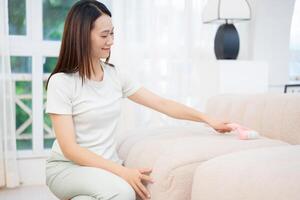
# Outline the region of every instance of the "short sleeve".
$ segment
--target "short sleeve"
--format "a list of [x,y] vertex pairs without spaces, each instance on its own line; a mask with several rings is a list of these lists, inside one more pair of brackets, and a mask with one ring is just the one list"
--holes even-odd
[[122,89],[123,98],[125,98],[133,94],[139,89],[142,87],[141,84],[126,72],[121,70],[117,68],[115,69],[117,70],[121,81]]
[[46,113],[63,114],[72,114],[72,87],[73,83],[71,77],[70,77],[66,74],[61,73],[57,73],[52,76],[51,77],[48,84],[47,93],[46,109]]

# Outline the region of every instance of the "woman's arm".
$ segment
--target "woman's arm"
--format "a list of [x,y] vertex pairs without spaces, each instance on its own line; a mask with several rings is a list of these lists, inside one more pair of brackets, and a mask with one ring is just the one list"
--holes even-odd
[[87,149],[82,147],[76,143],[74,126],[72,116],[68,115],[50,114],[50,116],[53,126],[56,138],[63,153],[65,157],[71,160],[79,165],[100,168],[111,172],[121,177],[127,181],[134,189],[142,199],[146,199],[146,197],[149,193],[142,183],[141,180],[152,182],[150,176],[148,175],[151,171],[151,169],[133,169],[127,168],[112,161],[105,159],[102,157]]
[[75,138],[73,121],[71,115],[66,115],[50,114],[50,116],[53,126],[56,138],[63,153],[65,157],[71,160],[80,165],[87,166],[96,167],[104,169],[110,171],[115,174],[119,174],[121,170],[121,166],[111,161],[107,160],[88,150],[79,146],[76,142]]
[[128,97],[131,100],[135,102],[148,107],[162,113],[174,118],[179,119],[189,120],[199,122],[204,122],[210,125],[211,126],[216,130],[220,132],[227,132],[231,130],[231,128],[226,125],[226,122],[223,122],[212,118],[192,108],[182,104],[169,99],[166,99],[159,96],[144,88],[141,88],[136,92],[132,95]]

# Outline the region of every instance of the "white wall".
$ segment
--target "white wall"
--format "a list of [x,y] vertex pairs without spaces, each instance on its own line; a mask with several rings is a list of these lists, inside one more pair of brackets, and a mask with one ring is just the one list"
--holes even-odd
[[253,17],[249,25],[250,29],[249,40],[250,58],[254,60],[265,60],[269,62],[270,70],[269,79],[270,91],[283,91],[283,85],[288,82],[289,64],[289,52],[290,30],[295,0],[249,0],[252,7]]
[[[283,92],[283,88],[286,83],[288,83],[289,69],[289,55],[290,32],[295,0],[248,0],[252,9],[252,18],[250,21],[235,23],[235,25],[239,33],[240,39],[240,50],[238,58],[240,60],[267,61],[269,65],[269,92]],[[210,61],[215,59],[213,47],[206,49],[201,49],[199,53],[206,51],[205,58],[201,58]],[[204,35],[213,46],[215,30],[209,32],[213,35]],[[211,24],[203,25],[203,28],[210,28]]]

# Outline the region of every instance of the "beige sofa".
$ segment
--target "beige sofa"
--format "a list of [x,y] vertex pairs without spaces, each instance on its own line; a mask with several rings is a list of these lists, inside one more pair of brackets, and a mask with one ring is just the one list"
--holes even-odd
[[191,199],[195,200],[236,199],[300,199],[300,144],[300,123],[300,95],[262,94],[260,95],[221,95],[211,98],[207,104],[206,111],[209,115],[225,119],[242,124],[258,131],[261,136],[254,140],[239,140],[236,133],[225,134],[219,134],[209,127],[203,124],[175,127],[167,127],[140,129],[132,130],[127,137],[120,142],[118,149],[120,155],[125,161],[125,165],[131,167],[149,167],[153,168],[152,176],[156,182],[148,186],[153,200],[186,200]]

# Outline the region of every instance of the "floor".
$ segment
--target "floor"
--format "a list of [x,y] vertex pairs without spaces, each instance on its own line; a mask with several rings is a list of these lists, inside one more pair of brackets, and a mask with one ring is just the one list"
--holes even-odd
[[49,190],[46,186],[25,186],[15,189],[0,189],[0,199],[3,200],[58,200]]

